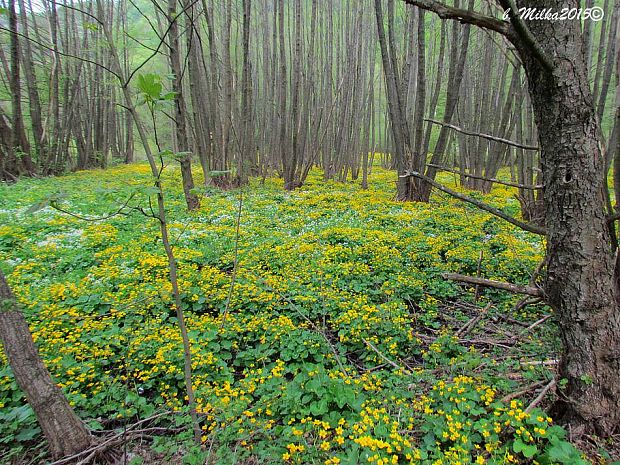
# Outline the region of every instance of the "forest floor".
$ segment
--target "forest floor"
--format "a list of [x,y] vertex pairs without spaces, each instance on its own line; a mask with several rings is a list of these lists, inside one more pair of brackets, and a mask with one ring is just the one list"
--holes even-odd
[[[185,212],[178,169],[163,170],[164,186],[192,348],[194,379],[203,434],[203,448],[193,447],[183,385],[181,339],[174,314],[167,265],[156,222],[139,211],[149,209],[150,182],[148,166],[140,164],[0,186],[0,263],[26,313],[44,361],[76,410],[98,436],[124,433],[131,441],[127,450],[142,451],[126,463],[204,463],[423,464],[588,463],[543,410],[553,396],[552,379],[560,345],[549,309],[541,304],[519,305],[521,297],[494,290],[467,288],[441,278],[448,271],[525,284],[543,257],[542,240],[444,195],[435,195],[430,204],[394,202],[394,173],[374,166],[368,191],[353,183],[323,182],[320,172],[313,172],[304,188],[291,192],[282,191],[282,182],[273,178],[240,190],[207,189],[198,212]],[[0,360],[0,452],[8,463],[26,457],[33,463],[46,461],[46,447],[33,414],[18,388],[2,353]],[[473,194],[516,216],[520,207],[511,188],[498,187],[490,195]],[[599,463],[612,463],[604,444],[593,438],[587,454]],[[102,221],[92,221],[117,210],[130,196],[130,210]],[[46,199],[65,211],[89,219],[79,218],[46,206]],[[441,181],[454,186],[454,177],[445,175]]]

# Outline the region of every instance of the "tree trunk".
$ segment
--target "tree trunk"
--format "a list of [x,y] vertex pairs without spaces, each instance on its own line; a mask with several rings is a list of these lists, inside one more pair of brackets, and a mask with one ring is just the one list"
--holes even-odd
[[[529,25],[537,42],[543,46],[555,65],[551,77],[522,45],[519,50],[526,70],[538,129],[545,188],[544,197],[546,211],[548,267],[545,290],[548,303],[554,308],[561,331],[564,349],[558,375],[569,381],[561,390],[561,400],[556,406],[556,412],[561,419],[571,424],[573,432],[592,431],[608,437],[620,424],[620,313],[618,309],[618,290],[602,191],[605,168],[605,161],[600,149],[600,131],[588,83],[579,22],[531,21]],[[565,5],[557,0],[549,7],[560,8]]]
[[375,11],[379,42],[386,84],[387,100],[393,138],[395,145],[395,157],[397,174],[399,175],[397,182],[397,200],[412,200],[412,183],[409,178],[399,176],[407,170],[406,162],[407,156],[411,151],[411,147],[408,136],[409,132],[406,123],[406,117],[403,113],[401,104],[397,78],[394,53],[396,53],[394,47],[390,47],[389,41],[386,37],[382,5],[382,0],[375,0]]
[[59,387],[55,384],[40,357],[29,330],[28,324],[19,308],[4,276],[0,270],[0,335],[8,361],[18,384],[23,391],[37,418],[39,424],[48,442],[50,453],[56,459],[81,452],[92,445],[93,439],[85,425],[74,413]]
[[[186,109],[182,85],[182,75],[178,34],[177,0],[169,0],[168,5],[169,37],[169,55],[171,70],[173,74],[172,87],[174,93],[176,137],[180,154],[179,158],[181,170],[183,189],[188,210],[194,210],[200,208],[200,202],[197,196],[193,191],[194,187],[194,182],[191,167],[191,154],[189,151],[189,144],[186,124],[187,120]],[[187,33],[191,33],[190,29]]]
[[29,152],[30,147],[25,130],[23,120],[21,104],[20,60],[20,43],[18,33],[17,17],[14,0],[8,1],[9,9],[10,49],[11,63],[11,73],[9,81],[12,105],[12,113],[11,117],[12,123],[12,155],[18,172],[12,174],[32,174],[34,170]]
[[250,168],[253,164],[252,159],[252,153],[254,150],[254,134],[252,108],[252,84],[251,77],[252,65],[250,59],[250,37],[251,15],[252,4],[251,0],[243,0],[243,52],[242,87],[241,110],[242,117],[241,128],[240,152],[237,161],[236,186],[242,186],[248,184],[248,175]]

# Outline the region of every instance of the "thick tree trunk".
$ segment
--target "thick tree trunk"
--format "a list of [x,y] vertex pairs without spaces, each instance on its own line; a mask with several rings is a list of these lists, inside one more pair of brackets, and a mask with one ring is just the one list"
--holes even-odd
[[[538,129],[545,188],[544,199],[546,210],[548,268],[545,289],[547,301],[554,308],[561,331],[564,349],[558,375],[569,381],[561,390],[561,400],[556,409],[559,416],[571,424],[574,432],[592,431],[602,435],[609,435],[620,426],[620,314],[618,310],[618,290],[602,191],[605,163],[600,144],[600,132],[588,83],[579,22],[531,21],[529,25],[534,36],[553,60],[554,70],[549,75],[525,48],[520,51],[527,74]],[[555,8],[566,6],[559,0],[548,6]]]
[[[560,401],[555,404],[554,413],[559,420],[570,425],[572,436],[578,436],[586,432],[608,437],[620,428],[620,322],[617,260],[613,258],[610,231],[606,216],[605,186],[606,160],[602,153],[600,129],[588,83],[580,21],[531,21],[525,26],[513,15],[510,26],[475,15],[464,15],[440,3],[411,0],[404,0],[448,17],[495,30],[505,35],[516,46],[527,74],[529,91],[537,125],[545,190],[544,195],[547,237],[547,273],[544,289],[545,300],[554,308],[563,343],[563,350],[558,376],[568,382],[560,390]],[[579,7],[579,1],[547,0],[543,6],[554,11]],[[517,7],[540,7],[540,2],[519,0]],[[507,1],[499,1],[505,9],[511,6]]]
[[0,270],[0,335],[6,355],[17,382],[24,393],[35,414],[48,443],[51,455],[56,459],[81,452],[93,444],[93,438],[86,427],[74,413],[59,387],[55,384],[40,357],[29,330],[28,324],[19,308],[2,272]]

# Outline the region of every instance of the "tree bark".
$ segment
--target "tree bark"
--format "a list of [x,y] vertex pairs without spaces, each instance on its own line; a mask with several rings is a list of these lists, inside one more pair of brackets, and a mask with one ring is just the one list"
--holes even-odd
[[75,454],[85,450],[93,444],[93,438],[83,422],[76,416],[59,387],[55,384],[42,361],[31,335],[28,325],[2,272],[0,270],[0,335],[8,361],[18,384],[23,391],[37,418],[39,424],[48,442],[50,453],[56,459]]
[[[524,46],[518,47],[526,70],[538,129],[545,188],[544,199],[546,210],[548,268],[545,286],[546,299],[556,312],[564,347],[558,375],[568,380],[556,409],[559,416],[576,430],[590,430],[604,436],[611,434],[620,424],[620,321],[618,284],[614,274],[614,261],[611,251],[602,187],[604,181],[605,163],[600,144],[600,131],[588,83],[579,22],[530,22],[531,33],[553,59],[554,67],[552,73],[545,72]],[[565,5],[555,0],[552,7],[560,8]]]
[[[527,27],[513,15],[510,24],[499,24],[489,17],[459,11],[458,20],[501,32],[515,45],[525,68],[538,131],[545,189],[544,194],[547,237],[547,274],[544,286],[545,299],[554,308],[564,346],[558,376],[568,381],[560,391],[561,398],[554,408],[554,416],[562,422],[570,424],[573,437],[587,432],[609,437],[620,427],[620,325],[618,273],[612,252],[603,191],[606,168],[601,146],[600,129],[589,87],[580,21],[530,21]],[[404,0],[445,16],[456,14],[454,9],[430,0]],[[559,11],[568,5],[561,0],[549,0],[544,6]],[[579,8],[578,1],[572,0],[567,7]],[[507,8],[511,2],[501,0],[502,7]],[[525,0],[519,2],[518,7],[528,7]]]

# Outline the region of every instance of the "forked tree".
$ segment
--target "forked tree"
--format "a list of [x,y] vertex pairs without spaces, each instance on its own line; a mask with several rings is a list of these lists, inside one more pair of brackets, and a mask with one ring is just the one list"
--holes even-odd
[[527,24],[518,16],[518,7],[550,8],[559,12],[565,7],[580,9],[578,0],[517,0],[499,0],[500,7],[510,9],[509,22],[486,15],[453,7],[434,0],[403,0],[409,4],[432,11],[441,17],[475,25],[501,34],[516,48],[525,69],[538,132],[543,180],[546,224],[547,271],[543,287],[545,299],[555,312],[563,344],[558,376],[568,381],[560,387],[559,399],[554,408],[557,419],[571,425],[573,434],[592,432],[608,437],[620,426],[620,319],[619,260],[614,255],[604,193],[607,169],[601,142],[600,127],[588,81],[585,46],[580,20],[532,21]]

